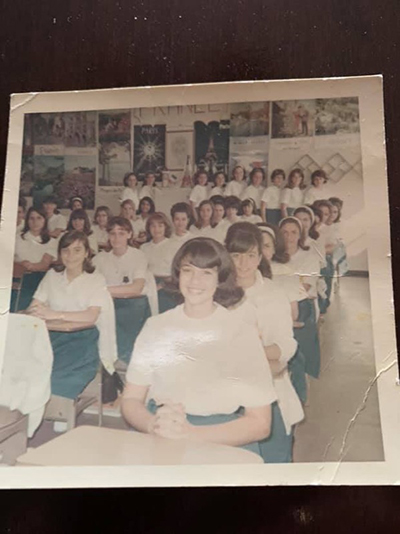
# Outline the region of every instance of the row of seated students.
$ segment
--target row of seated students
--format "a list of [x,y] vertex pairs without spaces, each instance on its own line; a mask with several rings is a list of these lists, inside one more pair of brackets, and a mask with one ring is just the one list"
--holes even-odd
[[[291,462],[295,425],[304,418],[303,405],[307,395],[306,375],[317,378],[321,369],[317,323],[320,306],[327,306],[329,288],[319,289],[328,260],[340,243],[333,244],[333,229],[340,219],[341,202],[318,201],[311,206],[299,206],[292,216],[283,218],[277,226],[237,216],[242,206],[239,199],[218,197],[203,202],[196,213],[196,222],[191,223],[192,210],[189,204],[179,203],[171,208],[172,227],[164,213],[155,212],[150,198],[145,201],[150,205],[138,210],[145,228],[135,230],[128,212],[122,212],[126,217],[111,217],[107,207],[97,208],[93,226],[107,234],[106,249],[95,255],[84,227],[72,227],[50,239],[47,226],[53,214],[32,208],[27,212],[23,229],[16,241],[32,241],[30,250],[16,247],[16,261],[22,262],[28,271],[46,270],[54,260],[58,260],[40,282],[28,311],[46,320],[56,319],[93,323],[97,326],[73,334],[50,332],[54,355],[52,393],[74,399],[95,375],[100,358],[108,372],[112,374],[117,357],[129,364],[122,408],[125,418],[137,430],[174,438],[188,436],[248,448],[261,454],[265,462]],[[121,204],[131,207],[132,200],[127,199]]]

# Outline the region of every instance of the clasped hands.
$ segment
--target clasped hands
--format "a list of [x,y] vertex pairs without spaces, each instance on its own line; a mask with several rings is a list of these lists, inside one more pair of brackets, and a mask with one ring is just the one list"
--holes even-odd
[[44,320],[53,320],[60,319],[60,313],[53,310],[45,304],[41,303],[37,303],[32,305],[27,309],[27,313],[34,316]]
[[180,403],[175,403],[168,401],[162,404],[157,410],[150,423],[148,431],[151,434],[157,435],[161,437],[172,439],[178,439],[189,438],[191,427],[192,426],[187,420],[184,406]]

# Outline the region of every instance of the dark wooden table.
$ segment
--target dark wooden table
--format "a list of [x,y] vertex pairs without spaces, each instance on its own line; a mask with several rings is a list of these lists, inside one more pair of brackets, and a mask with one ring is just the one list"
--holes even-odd
[[[115,87],[262,79],[278,79],[358,75],[384,73],[384,83],[390,206],[392,229],[392,251],[397,316],[400,311],[400,150],[399,62],[400,44],[399,3],[395,0],[216,0],[85,0],[30,2],[26,0],[1,0],[0,5],[0,177],[4,172],[10,92],[70,90]],[[282,488],[175,489],[27,491],[2,492],[1,531],[11,533],[68,533],[83,527],[84,518],[88,523],[87,531],[128,533],[161,532],[242,533],[352,532],[395,532],[400,530],[400,488]]]

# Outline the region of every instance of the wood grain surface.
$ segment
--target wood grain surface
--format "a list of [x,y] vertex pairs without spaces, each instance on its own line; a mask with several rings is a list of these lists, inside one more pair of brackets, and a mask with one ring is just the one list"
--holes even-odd
[[[73,90],[98,88],[242,80],[341,76],[383,73],[384,77],[387,149],[396,314],[400,315],[400,141],[399,84],[400,19],[396,0],[130,0],[43,0],[37,3],[26,0],[0,0],[0,179],[4,174],[10,94],[14,92]],[[400,488],[371,487],[367,488],[279,488],[261,488],[17,491],[1,491],[0,532],[14,534],[86,531],[95,533],[200,532],[281,533],[318,532],[395,532],[400,530]]]

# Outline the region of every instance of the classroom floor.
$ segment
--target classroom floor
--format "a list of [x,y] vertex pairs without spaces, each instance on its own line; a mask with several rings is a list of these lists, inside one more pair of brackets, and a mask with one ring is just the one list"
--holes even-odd
[[[339,292],[332,295],[332,303],[320,329],[322,356],[321,374],[319,380],[310,380],[309,399],[306,409],[306,419],[296,428],[294,452],[294,462],[338,461],[340,457],[344,461],[376,461],[383,460],[383,455],[377,391],[376,386],[372,386],[364,402],[364,398],[369,387],[375,376],[368,278],[348,278],[341,279]],[[60,435],[53,430],[53,423],[44,421],[29,444],[30,447],[36,447]],[[104,414],[102,425],[109,428],[126,429],[126,425],[116,409],[113,416]],[[82,413],[78,418],[77,425],[98,425],[98,419],[95,414]]]
[[320,328],[320,335],[322,359],[321,372],[318,380],[310,379],[309,397],[305,420],[297,426],[295,435],[294,462],[338,461],[380,461],[384,459],[380,422],[378,398],[376,384],[368,390],[376,374],[375,369],[373,346],[369,286],[368,278],[347,277],[340,280],[340,290],[332,295],[332,303]]

